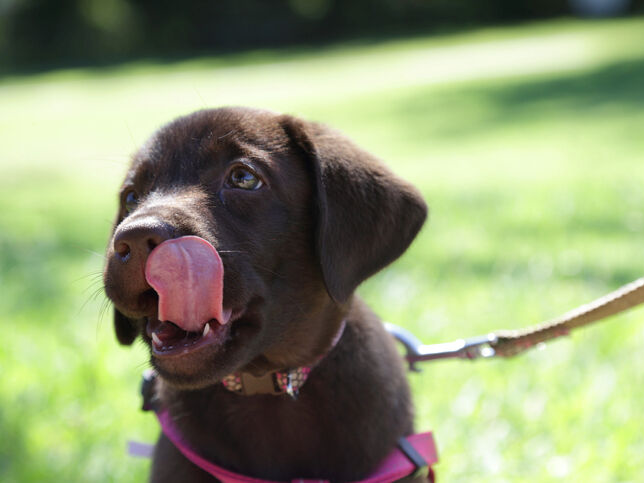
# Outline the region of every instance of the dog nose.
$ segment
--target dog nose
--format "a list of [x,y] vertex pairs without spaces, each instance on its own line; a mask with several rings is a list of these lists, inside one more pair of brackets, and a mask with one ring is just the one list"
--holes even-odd
[[115,256],[124,262],[134,259],[144,262],[147,258],[149,253],[159,244],[174,237],[174,231],[170,225],[156,220],[143,220],[139,222],[125,225],[119,228],[114,237],[114,248]]

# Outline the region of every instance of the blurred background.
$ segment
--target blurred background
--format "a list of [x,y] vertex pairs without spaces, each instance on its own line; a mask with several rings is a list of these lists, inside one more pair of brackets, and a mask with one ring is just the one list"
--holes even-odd
[[[4,338],[0,345],[0,482],[82,481],[143,481],[149,462],[126,456],[126,440],[153,442],[159,430],[152,416],[139,411],[138,384],[148,359],[144,347],[119,348],[112,332],[111,309],[101,290],[103,255],[116,207],[116,192],[131,153],[159,126],[178,115],[209,106],[245,105],[292,113],[338,127],[421,189],[433,211],[428,223],[406,256],[361,286],[360,293],[385,320],[407,327],[428,343],[530,325],[555,316],[644,275],[644,17],[644,0],[345,0],[152,1],[148,0],[0,0],[0,325]],[[427,363],[422,374],[411,374],[419,430],[434,430],[442,457],[436,469],[441,481],[540,481],[641,482],[644,469],[644,312],[640,308],[513,360]]]

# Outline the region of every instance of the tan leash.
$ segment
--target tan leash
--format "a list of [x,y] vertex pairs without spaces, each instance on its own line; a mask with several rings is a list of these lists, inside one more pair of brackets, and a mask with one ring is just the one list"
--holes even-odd
[[407,352],[406,356],[410,369],[417,371],[416,362],[456,357],[469,359],[497,357],[510,357],[521,353],[541,343],[569,334],[572,330],[625,311],[644,302],[644,278],[640,278],[590,303],[581,306],[553,320],[528,328],[516,330],[502,330],[485,335],[442,344],[424,345],[408,331],[392,324],[385,324],[387,328],[405,347]]

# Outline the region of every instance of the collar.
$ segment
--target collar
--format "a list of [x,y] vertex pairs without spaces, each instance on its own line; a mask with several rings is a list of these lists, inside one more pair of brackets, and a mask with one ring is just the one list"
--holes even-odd
[[297,398],[300,389],[305,383],[314,367],[318,365],[335,347],[343,335],[346,325],[346,320],[343,320],[331,343],[329,349],[310,366],[304,366],[292,369],[270,372],[258,377],[245,372],[237,372],[230,374],[222,379],[223,386],[230,391],[242,395],[254,395],[259,394],[280,395],[287,394],[293,398]]

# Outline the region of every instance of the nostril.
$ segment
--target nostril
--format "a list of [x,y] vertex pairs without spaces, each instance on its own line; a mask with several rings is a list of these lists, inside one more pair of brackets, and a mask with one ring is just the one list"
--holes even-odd
[[130,246],[126,243],[122,241],[120,241],[115,244],[115,251],[122,261],[127,261],[129,258],[131,251],[131,250]]
[[160,244],[161,242],[160,240],[152,238],[149,238],[147,241],[148,248],[148,252],[150,252]]

